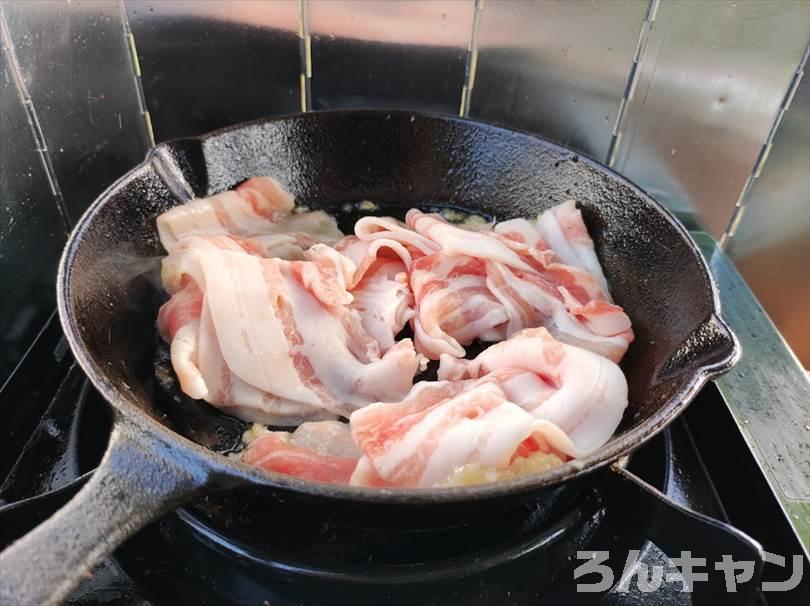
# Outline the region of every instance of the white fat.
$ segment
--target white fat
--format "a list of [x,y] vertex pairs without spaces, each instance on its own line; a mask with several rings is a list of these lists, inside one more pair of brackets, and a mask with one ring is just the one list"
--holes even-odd
[[291,356],[282,324],[275,314],[272,305],[267,304],[271,286],[265,280],[260,259],[245,254],[211,253],[202,261],[207,283],[212,286],[204,289],[207,305],[210,311],[223,357],[229,368],[237,377],[259,389],[283,398],[319,406],[319,398],[301,382]]
[[198,351],[200,322],[195,320],[187,323],[176,332],[170,348],[172,365],[177,375],[182,391],[192,398],[201,399],[208,397],[209,390],[205,379],[198,366]]
[[298,446],[310,449],[322,454],[330,456],[353,457],[358,458],[363,454],[355,444],[352,438],[349,425],[338,421],[303,422],[292,434],[291,442]]

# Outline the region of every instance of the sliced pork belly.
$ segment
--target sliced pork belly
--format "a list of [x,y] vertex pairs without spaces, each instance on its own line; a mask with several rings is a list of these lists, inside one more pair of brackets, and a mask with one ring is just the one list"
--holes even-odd
[[398,259],[381,258],[367,271],[362,281],[353,288],[351,293],[354,298],[351,307],[360,314],[363,327],[366,331],[379,345],[382,354],[394,347],[396,337],[414,314],[413,301],[408,281],[408,275],[402,262]]
[[355,468],[361,453],[354,443],[348,425],[337,421],[305,422],[292,433],[281,431],[272,432],[255,424],[243,437],[248,447],[238,456],[243,462],[266,470],[311,480],[342,484],[347,484]]
[[364,240],[356,236],[346,236],[335,244],[334,248],[352,262],[355,268],[352,284],[352,288],[363,280],[367,273],[381,258],[400,261],[404,272],[409,270],[413,260],[412,251],[417,253],[417,257],[422,255],[418,250],[390,238],[377,238],[369,240]]
[[197,247],[186,241],[163,261],[163,279],[172,297],[159,314],[160,331],[171,343],[172,362],[184,391],[192,397],[204,399],[247,420],[282,425],[349,414],[355,409],[374,401],[400,398],[408,391],[421,362],[410,340],[401,340],[382,355],[379,343],[363,327],[360,314],[349,305],[354,301],[346,286],[352,278],[353,264],[334,249],[319,244],[306,251],[308,261],[285,261],[212,245],[209,238]]
[[489,290],[502,305],[508,318],[505,332],[508,337],[528,327],[544,326],[560,341],[588,349],[617,362],[622,358],[633,338],[633,334],[629,319],[621,308],[603,300],[586,299],[585,303],[573,295],[563,286],[550,280],[548,274],[533,272],[524,272],[495,263],[487,263],[487,285]]
[[425,256],[413,263],[411,268],[410,281],[417,312],[412,321],[415,345],[419,352],[434,360],[445,354],[463,358],[465,353],[464,348],[477,338],[484,340],[497,340],[505,337],[503,327],[509,318],[506,309],[488,287],[485,262],[469,256],[450,256],[441,252]]
[[413,301],[408,278],[408,269],[413,261],[408,247],[394,240],[386,238],[363,240],[355,236],[347,236],[335,244],[335,250],[349,260],[354,268],[349,289],[354,299],[351,306],[361,315],[363,327],[378,342],[383,353],[394,346],[396,337],[414,314]]
[[256,235],[249,238],[243,238],[242,241],[255,248],[260,257],[273,257],[288,260],[306,260],[305,252],[320,241],[311,235],[300,232],[291,233],[283,233],[263,235]]
[[[477,339],[485,341],[501,340],[529,327],[546,326],[560,340],[590,349],[615,361],[620,360],[633,338],[630,321],[621,308],[613,304],[591,242],[578,211],[567,203],[540,216],[544,224],[553,223],[558,229],[550,236],[561,240],[561,253],[577,264],[568,266],[548,244],[537,224],[521,219],[507,221],[474,233],[447,222],[441,216],[412,210],[407,213],[407,224],[420,234],[436,242],[442,250],[415,261],[411,269],[411,286],[415,296],[416,314],[412,322],[417,350],[431,358],[444,354],[462,357],[466,345]],[[596,274],[590,274],[596,263]]]
[[601,266],[595,251],[594,244],[589,234],[582,218],[581,211],[577,209],[574,200],[569,200],[546,211],[539,216],[536,223],[537,229],[545,243],[553,250],[561,262],[567,265],[583,269],[593,276],[605,292],[608,293],[608,285]]
[[427,487],[445,483],[458,484],[471,475],[484,481],[547,468],[568,458],[585,456],[604,445],[616,429],[627,405],[627,384],[620,368],[604,357],[554,340],[545,328],[527,329],[504,342],[493,345],[473,360],[458,360],[448,355],[442,356],[438,381],[418,383],[402,401],[373,404],[354,412],[350,419],[352,434],[363,454],[352,476],[351,484],[366,486]]
[[415,209],[410,209],[406,216],[407,224],[420,234],[430,239],[439,245],[442,254],[452,256],[465,256],[499,262],[520,269],[529,270],[533,268],[513,250],[490,231],[471,231],[449,223],[438,214],[427,214]]
[[390,217],[367,216],[358,220],[355,225],[355,234],[357,238],[369,242],[380,240],[393,241],[409,249],[415,258],[437,252],[440,247],[437,242],[422,234],[415,232],[409,225]]
[[[621,308],[613,304],[587,231],[580,237],[589,244],[592,259],[583,253],[587,262],[572,266],[563,262],[555,249],[549,248],[535,225],[524,219],[517,219],[497,224],[494,229],[520,255],[535,268],[531,272],[510,267],[488,263],[489,287],[509,311],[510,318],[506,333],[511,335],[526,327],[546,326],[560,340],[587,348],[617,361],[622,357],[633,338],[630,320]],[[580,213],[570,204],[581,231],[585,229]],[[543,213],[538,222],[545,217],[554,215],[566,203]],[[597,271],[591,272],[594,263]],[[589,248],[583,242],[582,249]]]
[[626,380],[620,368],[608,359],[593,352],[556,341],[544,327],[525,330],[485,350],[473,360],[459,360],[443,355],[438,372],[439,379],[459,381],[487,377],[498,382],[507,398],[537,418],[549,421],[566,433],[574,448],[562,450],[565,454],[576,457],[585,455],[603,446],[616,430],[627,406],[628,392]]
[[518,458],[537,451],[547,452],[572,450],[572,446],[565,434],[552,423],[535,417],[507,399],[503,390],[497,382],[485,378],[477,381],[441,382],[425,382],[417,384],[403,401],[391,403],[376,403],[354,412],[350,420],[352,435],[363,454],[351,478],[351,484],[361,486],[430,487],[449,481],[459,469],[469,465],[477,465],[486,469],[506,469]]
[[291,442],[298,446],[311,449],[326,455],[352,458],[356,461],[363,454],[356,445],[351,434],[349,423],[334,421],[324,421],[322,422],[310,422],[302,424],[292,433]]
[[[277,234],[298,235],[316,242],[332,244],[342,237],[333,217],[321,211],[294,213],[294,198],[276,180],[269,177],[253,177],[234,189],[204,198],[196,199],[175,207],[161,214],[157,220],[157,227],[161,242],[169,253],[183,237],[193,235],[210,234],[229,235],[247,238]],[[269,247],[272,242],[268,240],[264,246]]]

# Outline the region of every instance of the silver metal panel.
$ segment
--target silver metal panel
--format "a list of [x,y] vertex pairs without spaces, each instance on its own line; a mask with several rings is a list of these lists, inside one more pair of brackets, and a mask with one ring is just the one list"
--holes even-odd
[[458,114],[459,110],[475,4],[472,0],[438,0],[429,2],[389,1],[382,0],[358,1],[308,0],[306,4],[311,38],[312,92],[312,107],[316,109],[358,107],[390,107],[418,109]]
[[145,127],[139,106],[132,62],[119,4],[112,2],[16,2],[4,3],[4,12],[21,73],[36,111],[50,161],[70,218],[74,221],[100,192],[142,159],[148,146]]
[[301,104],[299,85],[301,61],[298,31],[299,0],[279,0],[171,2],[126,0],[126,9],[139,60],[146,103],[150,112],[156,140],[160,141],[183,136],[191,136],[239,122],[274,115],[299,111]]
[[529,2],[511,1],[486,1],[481,14],[477,40],[478,50],[477,72],[471,96],[470,115],[536,132],[570,146],[598,160],[605,160],[648,5],[640,1],[589,1],[567,2],[557,1]]
[[58,256],[65,239],[65,225],[57,209],[56,201],[49,187],[44,165],[39,154],[21,91],[16,85],[9,54],[3,39],[3,48],[0,52],[0,131],[2,138],[0,145],[0,385],[6,380],[55,307],[55,291],[53,283]]
[[773,122],[810,36],[810,3],[799,1],[764,2],[743,0],[716,0],[709,2],[661,0],[640,63],[637,81],[621,128],[614,167],[651,192],[657,198],[680,212],[695,209],[714,236],[722,234]]
[[810,275],[808,268],[810,264],[810,78],[806,72],[777,132],[760,176],[755,180],[747,200],[740,224],[730,241],[729,252],[746,280],[806,368],[810,368]]
[[696,234],[696,238],[708,260],[719,287],[724,318],[737,336],[742,346],[742,357],[733,370],[715,381],[739,428],[807,551],[810,551],[810,466],[807,461],[810,450],[810,379],[779,335],[769,318],[729,259],[707,234]]

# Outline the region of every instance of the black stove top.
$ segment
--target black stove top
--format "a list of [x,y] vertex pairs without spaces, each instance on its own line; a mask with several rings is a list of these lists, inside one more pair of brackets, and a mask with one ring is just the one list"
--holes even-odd
[[[68,604],[240,604],[284,606],[296,604],[466,604],[668,604],[716,603],[717,595],[705,592],[697,579],[694,594],[683,590],[683,579],[674,563],[648,537],[663,537],[662,547],[676,543],[687,549],[717,540],[717,554],[723,553],[724,530],[681,523],[684,514],[620,486],[609,470],[586,485],[564,487],[550,499],[492,513],[490,518],[460,525],[449,522],[430,528],[380,532],[367,523],[339,524],[308,512],[292,511],[283,502],[267,507],[266,522],[246,535],[244,530],[213,525],[206,511],[231,506],[215,496],[170,513],[132,537],[109,558],[72,595]],[[3,416],[9,420],[8,439],[0,445],[0,542],[7,544],[49,515],[74,492],[102,455],[110,426],[107,408],[73,362],[54,318],[0,394]],[[709,384],[682,418],[634,454],[626,468],[678,505],[723,522],[730,522],[759,541],[767,552],[786,557],[787,569],[766,563],[762,578],[768,584],[789,579],[794,555],[803,552],[735,426],[719,393]],[[749,604],[810,604],[807,578],[791,591],[755,591]],[[726,604],[742,603],[743,594],[723,594]],[[713,568],[716,562],[709,562],[697,572]]]

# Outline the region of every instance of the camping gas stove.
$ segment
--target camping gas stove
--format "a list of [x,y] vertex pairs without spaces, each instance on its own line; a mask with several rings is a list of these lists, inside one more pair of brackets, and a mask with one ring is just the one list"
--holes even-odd
[[[560,490],[552,499],[492,513],[491,517],[459,526],[449,520],[426,528],[378,531],[372,519],[350,525],[330,521],[329,511],[315,517],[277,502],[261,513],[267,521],[249,536],[226,524],[215,526],[205,513],[212,508],[229,507],[235,517],[241,515],[238,502],[223,503],[214,495],[165,516],[130,539],[95,571],[70,598],[69,604],[114,603],[167,604],[320,604],[330,602],[361,604],[649,604],[718,603],[789,604],[808,603],[807,555],[800,539],[801,525],[789,522],[772,478],[752,449],[754,430],[740,431],[734,397],[751,363],[745,358],[731,375],[705,387],[683,416],[624,463],[631,472],[663,493],[669,505],[647,499],[631,487],[604,479],[617,473],[596,474],[587,484]],[[49,515],[76,492],[104,452],[110,421],[107,408],[72,360],[54,316],[0,395],[13,430],[3,447],[0,465],[4,479],[0,490],[2,542],[9,543]],[[765,561],[739,561],[723,550],[728,530],[716,534],[712,524],[685,523],[681,508],[730,524],[762,544]],[[698,237],[709,256],[723,292],[739,294],[744,284],[709,239]],[[739,335],[748,357],[755,353],[747,340],[778,343],[778,334],[767,332],[767,318],[747,330],[734,326],[739,305],[726,307],[726,316]],[[715,544],[716,561],[698,559],[708,535]],[[779,350],[773,346],[769,363],[779,362]],[[741,424],[745,429],[758,422],[754,416]]]

